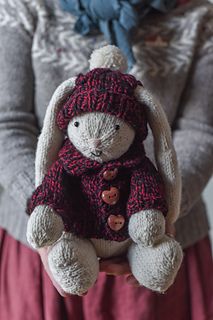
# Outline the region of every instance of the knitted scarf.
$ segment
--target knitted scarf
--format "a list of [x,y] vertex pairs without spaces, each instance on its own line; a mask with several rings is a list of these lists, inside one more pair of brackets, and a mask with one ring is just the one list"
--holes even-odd
[[[99,29],[104,35],[107,41],[111,44],[113,44],[119,47],[127,57],[129,69],[134,65],[135,61],[130,42],[130,32],[132,28],[137,26],[139,20],[145,16],[150,10],[155,9],[164,13],[176,6],[177,0],[60,0],[60,4],[62,9],[71,13],[78,17],[74,27],[75,31],[83,35],[86,35],[90,33],[95,29]],[[136,5],[138,6],[136,11]]]
[[120,168],[118,167],[129,168],[134,167],[141,163],[145,157],[145,153],[144,149],[143,144],[138,141],[132,144],[132,145],[126,153],[118,159],[109,161],[108,163],[100,163],[94,160],[84,157],[72,144],[68,139],[66,139],[64,145],[59,153],[59,161],[67,173],[73,176],[80,176],[86,172],[90,170],[95,171],[100,171],[100,169],[104,168],[104,170],[112,168]]

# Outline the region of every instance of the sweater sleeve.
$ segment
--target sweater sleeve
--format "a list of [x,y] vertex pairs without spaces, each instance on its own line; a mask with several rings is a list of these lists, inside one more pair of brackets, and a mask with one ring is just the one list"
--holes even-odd
[[67,176],[59,160],[56,160],[52,165],[45,176],[43,180],[41,185],[39,185],[33,193],[31,197],[28,202],[27,211],[29,215],[32,213],[36,206],[41,205],[46,205],[50,207],[59,213],[68,210],[69,206],[67,200],[69,197],[66,192],[67,191],[65,186],[68,186],[67,180]]
[[180,217],[187,214],[199,198],[213,172],[213,92],[212,88],[213,78],[213,37],[211,29],[213,18],[211,12],[211,17],[205,20],[205,24],[200,31],[200,39],[191,69],[187,84],[180,103],[179,114],[173,131],[174,143],[182,176],[182,201]]
[[25,208],[27,199],[32,193],[34,186],[34,157],[38,131],[35,114],[33,112],[34,88],[33,73],[31,57],[31,52],[33,33],[33,19],[24,1],[15,0],[7,1],[1,0],[0,11],[0,93],[1,96],[0,101],[0,184],[19,204],[21,208]]
[[148,158],[145,158],[142,163],[140,167],[135,169],[132,173],[130,184],[131,188],[130,189],[130,195],[127,204],[127,214],[129,217],[134,214],[144,210],[148,210],[152,209],[160,211],[166,216],[168,210],[166,201],[165,196],[165,192],[163,182],[161,176],[152,163]]

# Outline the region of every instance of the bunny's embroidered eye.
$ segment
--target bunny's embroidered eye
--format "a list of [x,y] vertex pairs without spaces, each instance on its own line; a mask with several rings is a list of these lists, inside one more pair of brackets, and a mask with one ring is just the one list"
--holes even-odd
[[120,129],[120,125],[116,125],[115,128],[116,132],[117,131]]
[[77,122],[74,122],[74,126],[77,127],[79,126],[79,122],[75,121]]

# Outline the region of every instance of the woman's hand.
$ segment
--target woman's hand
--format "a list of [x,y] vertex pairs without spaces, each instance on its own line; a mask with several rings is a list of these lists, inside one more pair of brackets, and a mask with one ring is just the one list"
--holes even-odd
[[125,256],[123,257],[119,257],[108,259],[102,259],[100,261],[100,272],[104,272],[109,275],[119,276],[124,275],[126,276],[126,282],[131,285],[138,287],[139,285],[138,281],[136,279],[132,274],[130,268],[127,258]]

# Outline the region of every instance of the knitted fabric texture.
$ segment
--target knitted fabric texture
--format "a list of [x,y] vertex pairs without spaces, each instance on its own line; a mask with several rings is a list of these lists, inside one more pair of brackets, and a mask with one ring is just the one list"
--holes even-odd
[[[35,190],[28,205],[28,214],[32,213],[35,207],[39,205],[47,205],[54,209],[62,218],[65,226],[65,230],[86,238],[100,238],[108,240],[122,241],[128,238],[128,223],[130,216],[142,210],[151,209],[155,209],[161,211],[165,216],[167,212],[167,208],[162,180],[154,166],[145,155],[143,145],[135,142],[125,154],[121,158],[102,164],[84,157],[71,143],[67,138],[58,156],[58,160],[52,165],[45,177],[42,184]],[[110,190],[111,185],[119,189],[120,195],[119,201],[114,205],[106,204],[102,199],[101,195],[104,190]],[[107,220],[110,215],[122,215],[125,220],[123,228],[118,231],[113,231],[108,225]],[[103,175],[104,171],[114,169],[118,169],[118,176],[112,181],[108,181],[104,180]]]
[[105,68],[96,68],[84,75],[82,74],[78,75],[76,81],[76,85],[70,96],[59,112],[57,118],[57,123],[60,129],[66,132],[69,121],[75,116],[85,112],[92,112],[97,111],[107,113],[113,115],[122,119],[135,129],[135,130],[142,142],[146,137],[148,132],[147,129],[147,121],[143,105],[138,101],[134,95],[134,91],[138,85],[142,85],[134,76],[122,73],[119,71],[115,71]]

